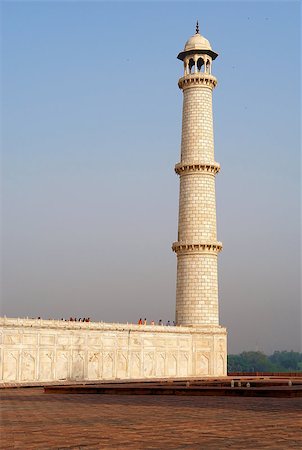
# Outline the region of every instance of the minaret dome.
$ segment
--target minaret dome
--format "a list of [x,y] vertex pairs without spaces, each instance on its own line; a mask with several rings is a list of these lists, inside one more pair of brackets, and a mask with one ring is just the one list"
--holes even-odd
[[217,53],[213,51],[210,42],[203,36],[199,32],[199,27],[197,22],[196,33],[188,39],[186,43],[183,51],[178,54],[177,58],[184,62],[184,67],[185,75],[193,73],[202,72],[202,65],[204,68],[203,72],[211,73],[212,60],[215,60],[218,55]]

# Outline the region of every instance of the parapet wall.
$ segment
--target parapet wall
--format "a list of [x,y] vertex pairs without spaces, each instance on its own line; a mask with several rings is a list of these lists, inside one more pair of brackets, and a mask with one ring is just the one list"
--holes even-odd
[[69,380],[87,380],[126,379],[203,376],[226,376],[226,329],[218,326],[196,327],[169,327],[165,326],[70,322],[50,320],[0,318],[0,381],[17,383]]

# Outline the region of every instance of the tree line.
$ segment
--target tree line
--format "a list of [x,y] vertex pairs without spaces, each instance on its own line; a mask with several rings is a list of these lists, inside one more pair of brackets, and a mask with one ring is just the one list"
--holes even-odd
[[291,351],[276,351],[271,355],[266,355],[259,351],[250,351],[246,352],[243,352],[237,355],[228,355],[228,373],[235,372],[295,372],[302,371],[302,353]]

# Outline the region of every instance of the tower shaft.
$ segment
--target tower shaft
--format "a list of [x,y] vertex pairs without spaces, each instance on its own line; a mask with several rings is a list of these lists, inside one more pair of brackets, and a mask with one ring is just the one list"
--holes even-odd
[[181,146],[181,161],[175,167],[175,171],[180,177],[179,213],[178,230],[178,241],[173,244],[173,249],[177,255],[176,323],[180,325],[219,325],[218,297],[217,256],[222,247],[221,243],[217,242],[216,229],[216,211],[215,176],[221,167],[215,162],[214,155],[213,121],[212,104],[212,92],[217,83],[216,78],[208,72],[197,71],[198,64],[195,57],[195,73],[187,69],[185,60],[185,75],[179,81],[179,86],[183,91],[182,137]]

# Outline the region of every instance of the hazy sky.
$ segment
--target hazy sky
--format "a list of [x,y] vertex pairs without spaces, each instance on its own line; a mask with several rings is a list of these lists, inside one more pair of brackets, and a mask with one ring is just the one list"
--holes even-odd
[[182,94],[176,84],[184,69],[176,57],[194,31],[196,18],[200,23],[200,32],[207,37],[219,55],[212,68],[219,81],[214,96],[215,155],[222,168],[217,180],[218,238],[225,245],[219,263],[220,322],[229,328],[229,353],[244,350],[301,350],[300,243],[300,2],[42,2],[8,2],[2,2],[2,166],[3,170],[2,209],[2,314],[9,316],[38,316],[56,318],[75,316],[113,322],[135,322],[140,318],[173,320],[175,307],[176,259],[170,248],[177,235],[178,197],[178,179],[173,169],[180,156]]

